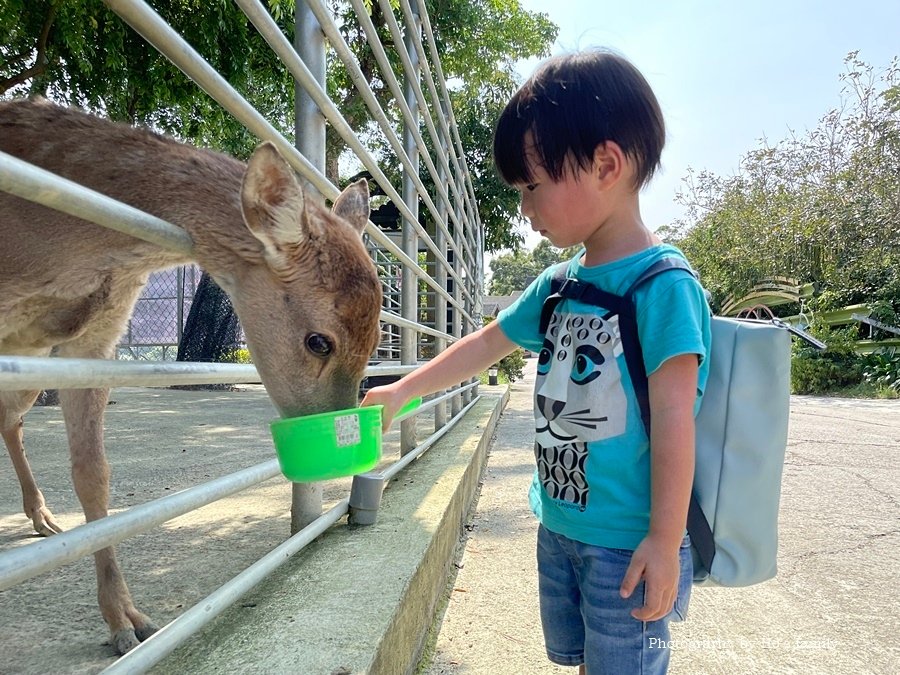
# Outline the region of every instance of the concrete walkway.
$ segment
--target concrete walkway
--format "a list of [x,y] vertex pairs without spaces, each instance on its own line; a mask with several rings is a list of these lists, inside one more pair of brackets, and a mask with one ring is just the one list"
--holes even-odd
[[[694,588],[688,622],[673,625],[674,650],[670,672],[676,675],[789,673],[814,674],[900,673],[900,605],[897,601],[900,566],[900,401],[862,401],[794,396],[781,508],[779,574],[775,580],[746,589]],[[525,380],[515,383],[489,455],[478,504],[469,521],[456,576],[448,588],[446,609],[427,661],[421,671],[429,675],[474,674],[514,675],[576,671],[551,665],[544,654],[538,610],[534,555],[536,524],[526,504],[532,474],[531,399],[535,362],[529,359]]]

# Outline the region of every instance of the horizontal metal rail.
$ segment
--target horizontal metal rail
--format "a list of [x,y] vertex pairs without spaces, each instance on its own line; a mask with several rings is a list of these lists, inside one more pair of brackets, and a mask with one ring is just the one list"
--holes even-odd
[[157,386],[235,383],[257,383],[261,381],[255,366],[243,364],[131,361],[118,361],[94,359],[12,356],[0,356],[0,390],[17,391],[53,388],[58,389],[72,389],[131,386]]
[[[187,641],[275,570],[332,526],[349,511],[349,497],[334,506],[316,520],[175,619],[103,671],[104,675],[135,675],[145,672]],[[387,481],[420,456],[451,430],[481,397],[476,397],[444,426],[379,475]],[[406,418],[436,405],[454,394],[446,394],[426,402],[417,410],[398,416],[397,421]],[[469,389],[475,385],[468,385],[455,393]]]
[[[148,502],[17,549],[0,553],[0,592],[33,577],[52,570],[153,528],[167,521],[280,475],[280,469],[276,458],[188,489]],[[475,384],[470,384],[426,402],[418,409],[397,417],[398,421],[432,408],[447,399],[472,388]],[[439,432],[431,437],[413,451],[417,457],[456,423],[461,415],[457,415]],[[404,458],[387,470],[393,475],[409,462]],[[382,368],[383,373],[413,370],[410,366]]]
[[277,458],[194,487],[131,508],[28,545],[0,554],[0,591],[8,588],[28,579],[74,561],[148,530],[167,521],[279,475],[280,471]]
[[336,523],[348,510],[349,499],[346,498],[225,584],[116,661],[102,672],[108,675],[134,675],[145,672],[189,639],[298,552]]
[[[42,389],[73,389],[142,386],[156,387],[178,385],[260,383],[261,379],[254,365],[241,364],[162,361],[116,361],[112,360],[0,355],[0,391],[22,391]],[[367,366],[364,376],[404,375],[413,371],[418,365],[402,365],[397,364]]]
[[182,229],[172,224],[3,152],[0,152],[0,190],[98,224],[108,228],[146,241],[173,252],[183,254],[186,259],[191,257],[193,245],[191,237]]
[[[385,481],[390,480],[409,464],[420,456],[453,428],[455,424],[459,422],[465,414],[481,397],[477,396],[446,423],[447,424],[426,439],[381,473]],[[429,402],[435,405],[459,393],[461,390],[458,390]],[[473,383],[461,389],[462,391],[475,387],[478,383]]]

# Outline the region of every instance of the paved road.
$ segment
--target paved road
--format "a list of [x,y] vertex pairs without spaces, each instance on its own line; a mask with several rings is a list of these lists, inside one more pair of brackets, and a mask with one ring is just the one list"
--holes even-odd
[[[900,605],[897,601],[900,568],[900,401],[862,401],[794,396],[781,506],[779,573],[777,579],[746,589],[694,588],[688,622],[673,625],[675,647],[670,672],[676,675],[789,673],[808,674],[900,673]],[[423,670],[430,675],[487,673],[517,675],[575,671],[551,665],[544,654],[538,613],[534,553],[536,525],[528,509],[526,496],[533,469],[531,446],[531,393],[535,361],[530,359],[524,381],[515,383],[489,459],[478,504],[472,518],[433,653],[433,662]]]

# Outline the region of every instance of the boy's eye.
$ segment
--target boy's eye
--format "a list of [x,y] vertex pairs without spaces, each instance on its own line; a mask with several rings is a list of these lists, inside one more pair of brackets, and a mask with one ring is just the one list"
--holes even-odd
[[528,184],[524,186],[526,190],[530,191],[534,191],[537,187],[537,184]]

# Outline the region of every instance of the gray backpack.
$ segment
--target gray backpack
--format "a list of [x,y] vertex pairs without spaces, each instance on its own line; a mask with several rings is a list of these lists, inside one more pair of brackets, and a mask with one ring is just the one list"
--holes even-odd
[[[789,415],[791,327],[776,319],[768,321],[736,319],[713,316],[711,321],[712,339],[709,375],[696,423],[696,457],[694,483],[687,524],[694,560],[694,583],[728,586],[746,586],[773,578],[776,573],[778,511]],[[640,347],[633,296],[639,286],[656,275],[674,269],[693,271],[682,259],[670,257],[652,264],[632,285],[623,296],[608,293],[588,283],[566,277],[567,262],[558,266],[552,277],[550,294],[542,307],[541,332],[546,332],[552,313],[562,299],[571,299],[601,307],[618,316],[624,355],[649,437],[650,413],[647,377]]]

